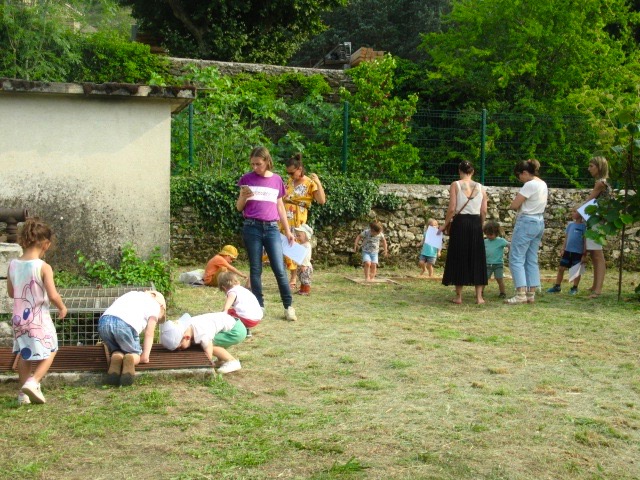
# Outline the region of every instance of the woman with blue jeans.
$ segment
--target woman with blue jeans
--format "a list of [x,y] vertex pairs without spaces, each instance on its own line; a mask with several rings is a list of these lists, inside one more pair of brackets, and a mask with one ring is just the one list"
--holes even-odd
[[282,244],[280,238],[279,222],[290,245],[294,239],[289,227],[282,198],[287,193],[281,176],[273,173],[273,162],[268,149],[258,146],[251,151],[250,160],[252,171],[242,176],[239,181],[240,191],[236,204],[236,209],[244,214],[243,233],[244,244],[249,257],[251,290],[258,300],[260,305],[264,308],[261,277],[262,273],[262,255],[265,250],[276,278],[285,313],[285,320],[293,321],[297,319],[292,303],[292,297],[283,259]]
[[540,163],[536,160],[533,159],[519,162],[514,169],[514,173],[524,185],[511,203],[510,208],[518,212],[510,246],[509,257],[509,266],[516,290],[515,296],[504,301],[510,305],[525,303],[535,303],[535,290],[540,284],[540,276],[538,262],[538,252],[544,230],[544,220],[543,215],[547,204],[548,190],[546,183],[538,177]]

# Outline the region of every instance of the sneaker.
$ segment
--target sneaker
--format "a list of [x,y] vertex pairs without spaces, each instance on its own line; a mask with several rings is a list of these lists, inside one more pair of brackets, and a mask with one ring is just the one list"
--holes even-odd
[[21,391],[18,395],[18,405],[24,405],[31,404],[31,401],[27,395]]
[[41,391],[40,384],[33,380],[28,380],[21,388],[22,393],[26,395],[32,403],[43,404],[47,402],[44,396]]
[[547,293],[557,293],[561,292],[561,288],[559,284],[558,286],[557,284],[547,290]]
[[252,337],[252,333],[251,333],[250,329],[247,329],[246,339],[247,338],[248,338]]
[[572,295],[576,295],[578,292],[578,287],[574,286],[570,288],[569,294]]
[[217,368],[217,373],[224,374],[232,373],[241,369],[241,365],[239,360],[229,360],[231,361],[224,362],[221,366]]
[[133,385],[135,377],[135,365],[134,356],[131,354],[125,354],[123,361],[122,370],[122,374],[120,378],[120,386],[129,386]]
[[506,293],[500,293],[499,296],[499,298],[504,299],[506,298]]
[[294,308],[293,306],[289,306],[285,311],[285,319],[288,321],[296,321],[297,319],[296,313]]

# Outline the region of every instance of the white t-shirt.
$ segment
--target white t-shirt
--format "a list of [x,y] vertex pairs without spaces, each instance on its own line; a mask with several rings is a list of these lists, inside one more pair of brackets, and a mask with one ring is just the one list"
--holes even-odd
[[228,293],[236,293],[236,298],[232,306],[235,310],[238,316],[249,320],[253,320],[257,321],[263,319],[263,311],[255,295],[248,289],[240,285],[236,285],[229,290]]
[[193,342],[204,346],[212,342],[215,335],[221,332],[230,331],[235,325],[237,320],[224,312],[218,312],[216,313],[209,313],[195,316],[190,318],[190,324],[193,329]]
[[312,247],[310,242],[307,242],[300,245],[304,246],[307,250],[307,252],[301,264],[298,265],[309,267],[311,266],[311,261]]
[[520,207],[518,214],[531,215],[544,213],[546,207],[548,196],[548,191],[547,184],[541,180],[530,180],[523,185],[519,192],[523,196],[525,197],[525,200]]
[[115,300],[112,305],[107,308],[103,315],[111,315],[119,318],[132,327],[139,334],[146,328],[149,318],[154,317],[158,319],[160,315],[160,304],[150,295],[141,291],[133,291],[125,294]]

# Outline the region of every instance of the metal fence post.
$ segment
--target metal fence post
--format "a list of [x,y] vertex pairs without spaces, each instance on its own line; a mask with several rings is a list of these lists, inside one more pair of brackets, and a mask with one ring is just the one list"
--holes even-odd
[[343,133],[342,156],[342,173],[346,173],[347,169],[348,147],[349,121],[349,102],[345,101],[343,105]]
[[482,109],[481,116],[481,130],[480,161],[480,169],[481,173],[480,178],[480,183],[484,185],[485,181],[485,170],[486,152],[485,148],[486,142],[487,113],[487,109]]
[[193,167],[194,157],[194,140],[193,125],[194,107],[192,102],[188,106],[188,149],[189,147],[188,155],[189,163],[190,167]]

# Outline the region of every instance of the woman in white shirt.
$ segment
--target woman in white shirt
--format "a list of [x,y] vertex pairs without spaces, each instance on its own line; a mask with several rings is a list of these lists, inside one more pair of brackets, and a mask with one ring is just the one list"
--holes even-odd
[[509,208],[518,212],[510,246],[509,257],[509,266],[516,290],[515,296],[504,301],[508,304],[533,303],[535,299],[535,289],[540,286],[540,276],[538,262],[538,252],[544,230],[544,221],[543,214],[546,207],[548,196],[548,189],[546,183],[538,177],[540,163],[534,159],[518,162],[513,172],[524,185],[513,200]]

